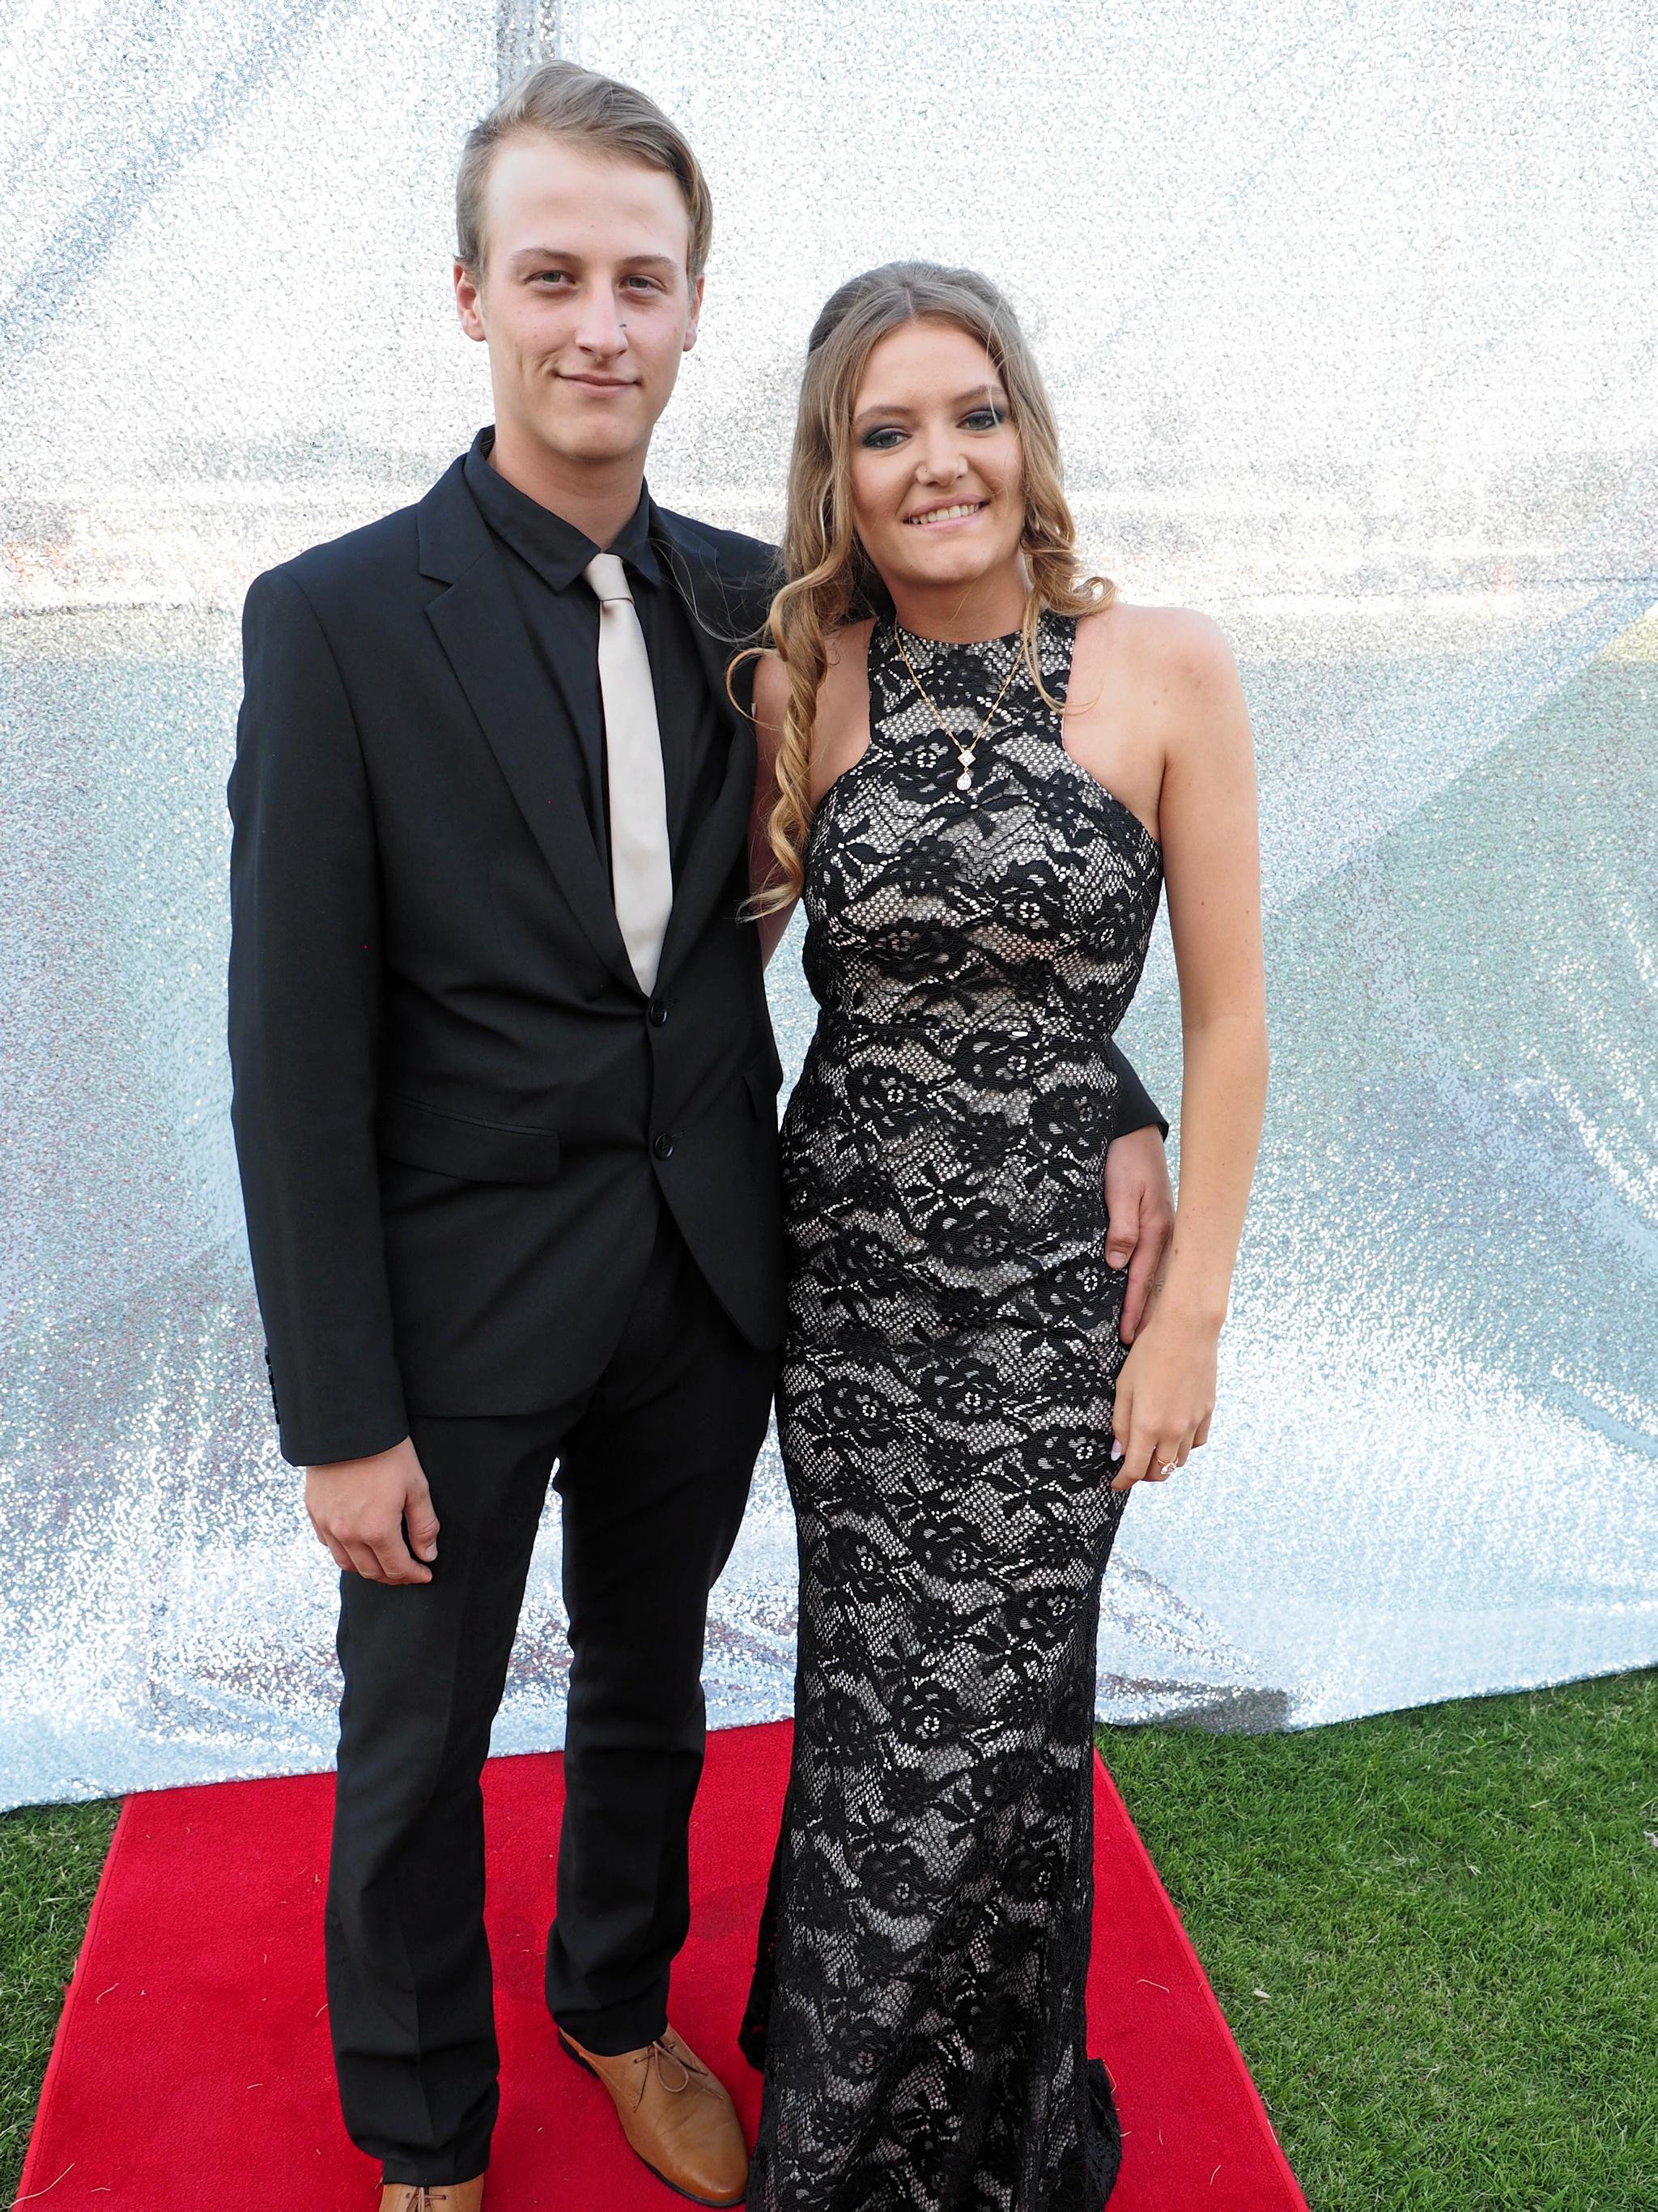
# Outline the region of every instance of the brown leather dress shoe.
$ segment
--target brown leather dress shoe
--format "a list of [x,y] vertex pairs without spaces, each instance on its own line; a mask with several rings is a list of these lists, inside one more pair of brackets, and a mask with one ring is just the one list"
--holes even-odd
[[561,2028],[558,2039],[569,2055],[599,2080],[611,2094],[629,2145],[659,2180],[694,2203],[712,2208],[739,2205],[747,2186],[749,2153],[729,2093],[670,2026],[659,2039],[639,2049],[611,2057],[589,2052]]
[[380,2212],[482,2212],[485,2175],[482,2173],[471,2179],[458,2183],[419,2185],[403,2183],[383,2183]]

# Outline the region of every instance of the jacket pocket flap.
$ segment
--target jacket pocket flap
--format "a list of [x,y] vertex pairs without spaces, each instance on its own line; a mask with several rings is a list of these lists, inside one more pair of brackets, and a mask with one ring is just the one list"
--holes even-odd
[[382,1102],[377,1121],[377,1146],[380,1154],[402,1163],[463,1180],[504,1183],[541,1184],[555,1180],[559,1168],[560,1140],[556,1130],[515,1128],[459,1116],[393,1094]]

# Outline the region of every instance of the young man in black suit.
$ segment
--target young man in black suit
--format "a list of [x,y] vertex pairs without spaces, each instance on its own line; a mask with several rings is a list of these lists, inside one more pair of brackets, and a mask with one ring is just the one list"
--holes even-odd
[[[703,1758],[702,1646],[708,1595],[733,1544],[766,1425],[782,1314],[775,1096],[780,1082],[755,928],[740,922],[756,761],[751,728],[725,688],[733,647],[758,629],[777,580],[772,548],[659,508],[642,481],[648,440],[696,332],[711,221],[707,185],[684,139],[642,94],[564,63],[533,70],[469,138],[458,185],[456,297],[464,329],[489,347],[495,419],[418,504],[261,575],[245,607],[246,690],[234,771],[230,1030],[237,1146],[282,1453],[306,1470],[307,1510],[340,1571],[341,1737],[325,1929],[331,2027],[347,2129],[383,2166],[382,2207],[477,2212],[498,2101],[479,1784],[550,1474],[556,1461],[571,1642],[564,1815],[545,1988],[562,2045],[610,2089],[630,2145],[672,2188],[704,2204],[741,2201],[747,2151],[729,2096],[667,2022],[670,1967],[688,1929],[687,1822]],[[1124,1107],[1108,1168],[1114,1261],[1131,1256],[1137,1311],[1171,1215],[1156,1110],[1123,1065]]]

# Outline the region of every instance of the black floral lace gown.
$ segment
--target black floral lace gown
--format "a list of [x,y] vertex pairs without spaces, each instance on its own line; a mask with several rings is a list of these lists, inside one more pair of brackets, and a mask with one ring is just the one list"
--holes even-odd
[[[1059,721],[1022,665],[977,750],[972,787],[903,665],[890,617],[877,622],[869,645],[872,743],[817,808],[807,850],[805,970],[821,1015],[782,1129],[792,1279],[777,1419],[799,1533],[800,1598],[794,1759],[740,2044],[765,2075],[747,2212],[1099,2212],[1116,2175],[1120,2135],[1103,2065],[1085,2057],[1084,2000],[1091,1905],[1092,1728],[1100,1584],[1123,1504],[1108,1457],[1125,1272],[1106,1265],[1103,1166],[1115,1085],[1104,1050],[1139,982],[1162,890],[1162,852],[1147,828],[1063,750]],[[1018,640],[938,644],[903,633],[915,672],[965,744],[996,692]],[[1037,649],[1048,690],[1064,698],[1075,621],[1043,613]]]

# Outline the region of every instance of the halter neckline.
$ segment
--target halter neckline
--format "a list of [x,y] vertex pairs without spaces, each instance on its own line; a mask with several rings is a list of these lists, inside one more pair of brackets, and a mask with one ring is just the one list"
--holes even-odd
[[[1023,625],[1011,632],[983,638],[950,640],[930,637],[923,633],[915,632],[899,621],[895,614],[890,614],[887,618],[893,630],[908,640],[932,649],[945,648],[952,647],[987,646],[1009,643],[1023,637]],[[1046,610],[1039,610],[1038,622]]]

